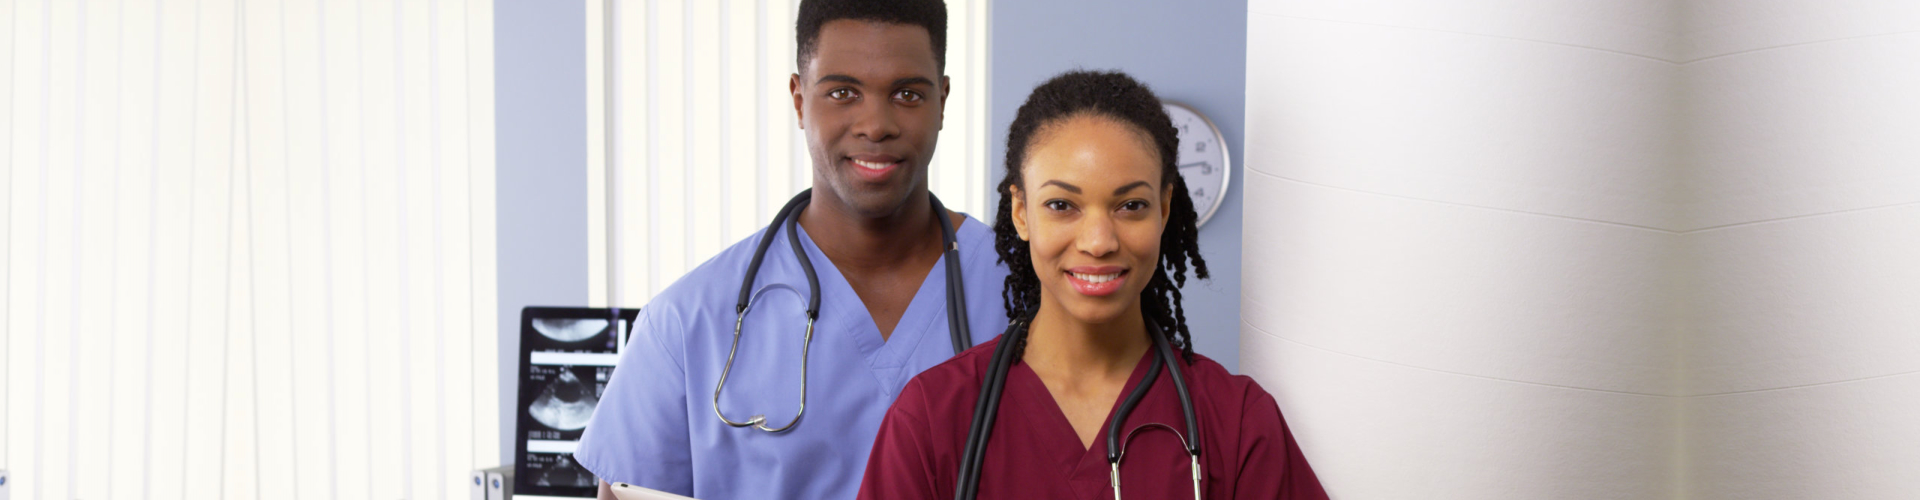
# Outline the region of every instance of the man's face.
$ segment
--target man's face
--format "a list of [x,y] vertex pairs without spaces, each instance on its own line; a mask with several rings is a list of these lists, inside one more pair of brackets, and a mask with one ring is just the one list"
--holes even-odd
[[920,26],[837,19],[822,26],[814,56],[789,83],[797,113],[806,135],[817,184],[829,186],[831,193],[815,192],[815,196],[832,195],[861,216],[880,217],[897,212],[916,189],[924,190],[942,119],[948,86],[935,60],[928,31]]

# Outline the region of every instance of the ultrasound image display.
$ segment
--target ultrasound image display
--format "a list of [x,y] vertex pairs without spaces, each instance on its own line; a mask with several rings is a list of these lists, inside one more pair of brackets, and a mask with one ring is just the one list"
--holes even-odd
[[597,479],[572,459],[572,451],[590,421],[618,359],[619,343],[638,311],[621,310],[615,322],[615,311],[606,309],[532,307],[525,310],[522,326],[520,361],[518,446],[520,458],[515,476],[517,494],[581,497],[593,497]]
[[546,385],[528,407],[528,413],[537,421],[553,429],[565,431],[581,430],[586,427],[599,400],[599,395],[604,389],[604,383],[590,384],[576,375],[576,367],[564,366],[560,367],[535,367],[535,371],[549,371],[554,372]]

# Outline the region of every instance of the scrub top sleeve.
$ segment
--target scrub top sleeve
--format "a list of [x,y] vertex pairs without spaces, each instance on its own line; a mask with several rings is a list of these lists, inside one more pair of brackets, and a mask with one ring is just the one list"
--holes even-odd
[[656,314],[651,310],[643,310],[635,325],[631,341],[614,372],[575,453],[575,460],[605,482],[623,482],[688,496],[692,495],[693,479],[684,364],[683,335],[678,321],[669,314]]
[[940,471],[936,471],[937,462],[933,457],[931,430],[923,413],[925,409],[924,387],[919,378],[914,378],[903,390],[900,396],[886,414],[877,435],[857,497],[861,500],[938,498]]
[[1240,450],[1241,466],[1234,489],[1234,498],[1246,499],[1324,500],[1328,497],[1294,439],[1271,395],[1255,387],[1243,409]]

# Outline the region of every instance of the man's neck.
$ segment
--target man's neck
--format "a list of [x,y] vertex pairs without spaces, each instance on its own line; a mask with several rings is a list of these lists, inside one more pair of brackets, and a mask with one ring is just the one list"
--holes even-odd
[[909,196],[907,201],[893,213],[875,215],[858,213],[842,201],[822,190],[823,186],[813,190],[812,200],[800,216],[799,222],[806,230],[814,242],[843,274],[860,274],[897,270],[925,260],[930,255],[937,259],[942,241],[941,230],[933,216],[928,193],[923,190]]

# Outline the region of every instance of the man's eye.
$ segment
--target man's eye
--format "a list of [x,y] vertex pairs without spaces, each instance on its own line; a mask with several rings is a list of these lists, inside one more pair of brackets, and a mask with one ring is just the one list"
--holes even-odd
[[919,102],[924,98],[917,92],[907,90],[903,90],[896,93],[894,97],[895,99],[907,102]]
[[851,89],[836,89],[829,92],[828,97],[837,100],[845,100],[853,98],[855,95]]

